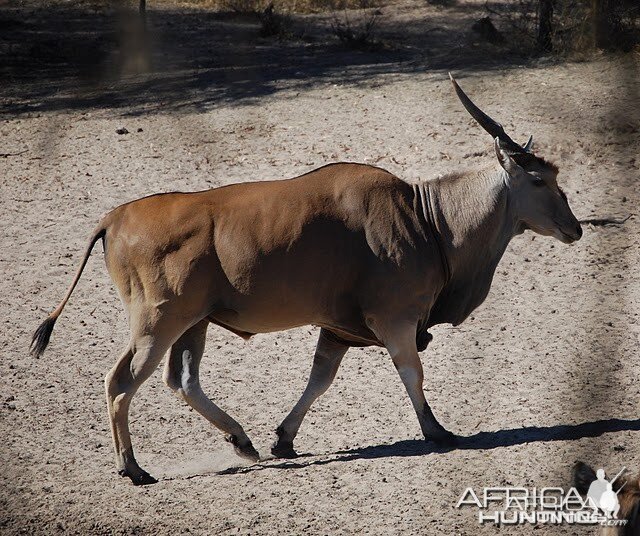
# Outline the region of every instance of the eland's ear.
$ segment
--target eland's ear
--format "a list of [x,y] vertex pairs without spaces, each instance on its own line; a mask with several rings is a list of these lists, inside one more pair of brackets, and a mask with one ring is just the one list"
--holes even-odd
[[509,175],[513,177],[518,174],[521,169],[518,165],[508,153],[504,148],[503,144],[497,136],[494,141],[494,146],[497,158],[501,166]]

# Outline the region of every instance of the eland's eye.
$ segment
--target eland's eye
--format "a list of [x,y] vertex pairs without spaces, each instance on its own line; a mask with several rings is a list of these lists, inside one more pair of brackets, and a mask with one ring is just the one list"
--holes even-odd
[[535,177],[533,181],[533,184],[538,187],[545,186],[546,183],[545,182],[542,178],[538,177]]

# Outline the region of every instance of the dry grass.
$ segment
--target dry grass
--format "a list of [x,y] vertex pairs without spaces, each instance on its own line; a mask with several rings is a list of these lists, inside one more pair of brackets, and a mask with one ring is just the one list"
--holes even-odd
[[[275,8],[278,12],[289,13],[319,13],[337,11],[347,9],[357,9],[361,7],[362,0],[279,0],[273,3]],[[159,4],[174,5],[178,4],[186,7],[214,9],[226,11],[249,12],[255,12],[262,11],[271,3],[270,0],[182,0],[179,2],[172,0],[157,0]]]
[[[152,9],[160,7],[178,7],[194,9],[210,9],[222,11],[232,11],[242,13],[254,13],[264,11],[272,2],[276,11],[282,13],[319,13],[362,8],[362,0],[278,0],[274,2],[270,0],[147,0],[147,9]],[[78,0],[77,5],[83,5],[113,7],[114,2],[107,0]],[[119,5],[137,9],[138,0],[122,0]],[[368,7],[378,7],[383,2],[376,0],[374,1],[367,1]],[[70,4],[61,0],[50,0],[51,4],[61,3],[68,6]]]

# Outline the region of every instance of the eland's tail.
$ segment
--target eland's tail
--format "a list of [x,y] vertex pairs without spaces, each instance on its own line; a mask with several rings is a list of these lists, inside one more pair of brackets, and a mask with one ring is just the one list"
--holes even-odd
[[30,348],[31,354],[35,357],[40,357],[45,350],[50,340],[51,334],[57,320],[65,306],[77,284],[85,267],[92,250],[96,242],[105,236],[106,228],[102,222],[94,231],[91,237],[81,264],[65,296],[58,306],[36,330],[33,336]]

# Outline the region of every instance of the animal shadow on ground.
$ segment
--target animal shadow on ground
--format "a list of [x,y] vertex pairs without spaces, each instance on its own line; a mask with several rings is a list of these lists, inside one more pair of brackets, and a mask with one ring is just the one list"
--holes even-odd
[[[267,469],[294,469],[317,465],[324,465],[339,462],[347,462],[362,459],[371,459],[421,456],[431,454],[441,454],[456,450],[487,450],[502,447],[509,447],[533,442],[566,441],[590,437],[597,437],[603,434],[624,431],[640,431],[640,420],[608,419],[572,425],[559,425],[544,427],[529,427],[501,430],[493,432],[482,432],[469,436],[457,436],[456,444],[449,447],[439,447],[430,441],[418,440],[404,440],[389,444],[355,448],[336,452],[328,458],[319,459],[309,454],[304,454],[294,461],[281,461],[260,463],[249,466],[233,467],[218,472],[219,475],[244,473]],[[299,458],[314,458],[304,460]]]

